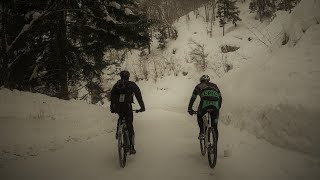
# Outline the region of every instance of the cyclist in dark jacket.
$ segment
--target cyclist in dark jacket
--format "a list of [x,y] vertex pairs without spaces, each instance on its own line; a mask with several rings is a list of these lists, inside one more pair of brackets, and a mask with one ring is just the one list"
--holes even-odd
[[[126,116],[127,127],[129,132],[130,144],[131,144],[130,151],[131,155],[136,153],[136,151],[134,147],[134,138],[133,117],[132,105],[133,101],[133,96],[135,96],[141,108],[140,108],[139,112],[141,112],[145,111],[145,106],[142,97],[140,89],[137,85],[137,84],[131,81],[129,81],[130,74],[129,72],[125,70],[126,71],[121,71],[120,74],[121,79],[114,85],[111,91],[111,99],[110,110],[112,113],[116,113],[120,116]],[[118,119],[117,130],[118,130],[119,121]],[[116,138],[118,138],[117,133],[116,134]]]
[[217,126],[219,115],[219,111],[221,107],[222,101],[222,97],[219,89],[217,85],[213,83],[210,82],[210,77],[207,75],[203,75],[200,79],[200,83],[196,86],[194,90],[191,98],[189,103],[188,110],[189,114],[192,115],[194,114],[194,110],[192,109],[194,102],[196,99],[198,95],[199,95],[201,99],[198,108],[197,119],[200,130],[199,137],[198,136],[199,139],[204,138],[204,135],[203,122],[202,118],[207,111],[209,109],[213,110],[210,115],[211,115],[211,125],[215,130],[217,134],[217,140],[218,138],[218,131]]

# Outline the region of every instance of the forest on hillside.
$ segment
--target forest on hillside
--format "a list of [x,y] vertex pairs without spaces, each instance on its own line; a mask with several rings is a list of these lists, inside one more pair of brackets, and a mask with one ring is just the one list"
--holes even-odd
[[[217,19],[222,29],[226,23],[232,23],[236,26],[241,19],[236,3],[242,3],[247,0],[142,0],[138,1],[130,0],[102,0],[98,1],[84,0],[9,0],[0,2],[0,86],[8,88],[41,93],[64,99],[79,98],[78,90],[85,88],[92,103],[96,103],[106,96],[106,90],[101,86],[103,70],[111,64],[120,64],[126,60],[126,53],[132,49],[136,49],[150,54],[150,44],[153,37],[157,38],[158,48],[164,49],[168,39],[176,39],[179,34],[173,25],[176,20],[185,15],[188,21],[188,13],[192,12],[199,16],[198,8],[204,6],[206,10],[204,20],[212,25]],[[251,0],[249,9],[256,14],[257,20],[263,21],[272,17],[277,10],[283,10],[290,11],[300,0]]]

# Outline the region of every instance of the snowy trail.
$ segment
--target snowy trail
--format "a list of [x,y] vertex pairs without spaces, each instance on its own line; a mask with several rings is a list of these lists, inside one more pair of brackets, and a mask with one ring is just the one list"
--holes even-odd
[[[200,155],[197,137],[198,130],[196,124],[195,117],[191,117],[184,114],[159,110],[151,110],[141,114],[135,114],[135,121],[137,154],[133,156],[129,156],[127,166],[123,169],[119,167],[115,138],[113,133],[106,134],[81,143],[72,144],[56,152],[48,152],[36,157],[15,161],[3,168],[0,168],[0,179],[9,180],[31,179],[35,180],[40,179],[75,179],[79,180],[84,179],[213,179],[286,179],[317,179],[319,176],[319,163],[311,158],[300,154],[275,147],[250,135],[230,127],[220,126],[219,158],[216,168],[213,170],[209,168],[206,157]],[[233,152],[231,157],[223,158],[222,151],[228,144]]]

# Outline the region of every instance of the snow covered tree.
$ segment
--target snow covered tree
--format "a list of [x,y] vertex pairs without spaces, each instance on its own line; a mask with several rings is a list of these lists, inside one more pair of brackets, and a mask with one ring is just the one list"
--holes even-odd
[[156,38],[157,38],[159,44],[158,47],[159,48],[162,50],[166,47],[167,42],[166,40],[168,36],[167,35],[166,28],[162,26],[162,27],[159,28],[159,33]]
[[146,16],[133,0],[128,0],[115,1],[107,0],[93,1],[85,0],[56,0],[42,1],[40,0],[32,1],[17,0],[8,2],[0,1],[1,17],[1,23],[0,27],[2,44],[0,49],[1,57],[1,85],[8,87],[39,92],[65,99],[69,99],[70,88],[84,86],[91,94],[99,92],[97,86],[101,86],[101,79],[102,71],[107,64],[104,58],[104,52],[109,49],[136,48],[134,49],[144,48],[150,40],[147,33],[148,25]]
[[274,13],[275,12],[277,8],[276,5],[276,1],[278,0],[252,0],[249,5],[249,10],[250,8],[251,12],[256,12],[257,14],[257,18],[261,19],[259,20],[262,21],[263,21],[264,18],[271,18]]
[[237,26],[237,21],[241,21],[241,19],[239,16],[240,11],[236,5],[236,1],[232,0],[219,0],[215,3],[217,3],[218,10],[217,11],[217,16],[219,19],[220,27],[224,28],[223,29],[223,37],[224,35],[224,29],[226,23],[231,22],[236,26]]
[[291,10],[301,1],[299,0],[280,0],[280,1],[277,6],[278,6],[278,9],[281,10],[289,11],[291,14]]
[[208,53],[205,52],[205,48],[204,44],[201,44],[191,39],[190,41],[189,39],[189,43],[191,47],[191,50],[189,54],[192,62],[194,62],[196,66],[197,66],[203,71],[205,71],[207,67],[208,62],[207,61]]

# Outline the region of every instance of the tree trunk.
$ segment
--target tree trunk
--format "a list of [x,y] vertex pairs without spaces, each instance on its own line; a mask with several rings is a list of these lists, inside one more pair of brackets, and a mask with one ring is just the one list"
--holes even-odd
[[208,22],[209,22],[209,9],[207,8],[209,8],[207,3],[206,5],[205,3],[205,21]]
[[226,24],[225,20],[226,16],[225,18],[226,10],[226,4],[224,1],[223,12],[223,37],[225,33],[225,24]]
[[4,6],[6,5],[3,2],[2,5],[2,21],[1,23],[2,27],[1,46],[2,46],[0,50],[2,51],[0,52],[2,57],[1,60],[1,73],[0,86],[5,85],[3,86],[8,87],[8,63],[9,63],[7,51],[8,47],[7,36],[7,24],[8,16],[7,11]]
[[212,37],[213,23],[214,25],[215,17],[215,0],[212,0],[212,13],[211,22],[210,33],[210,37]]
[[66,13],[65,11],[61,11],[58,15],[59,26],[57,28],[57,52],[57,56],[60,61],[59,63],[60,69],[60,75],[59,73],[60,79],[59,77],[60,83],[59,94],[59,98],[67,100],[69,99],[68,82],[68,64],[66,56],[65,51],[67,48],[66,26]]
[[151,39],[150,41],[151,38],[150,37],[152,37],[152,30],[149,30],[151,35],[151,36],[149,34],[148,48],[148,54],[151,54]]
[[213,16],[212,14],[213,20],[214,23],[216,17],[215,16],[215,12],[216,4],[215,0],[212,0],[212,4],[213,12],[212,10]]
[[225,32],[225,30],[224,32],[225,26],[225,24],[223,24],[223,37]]

